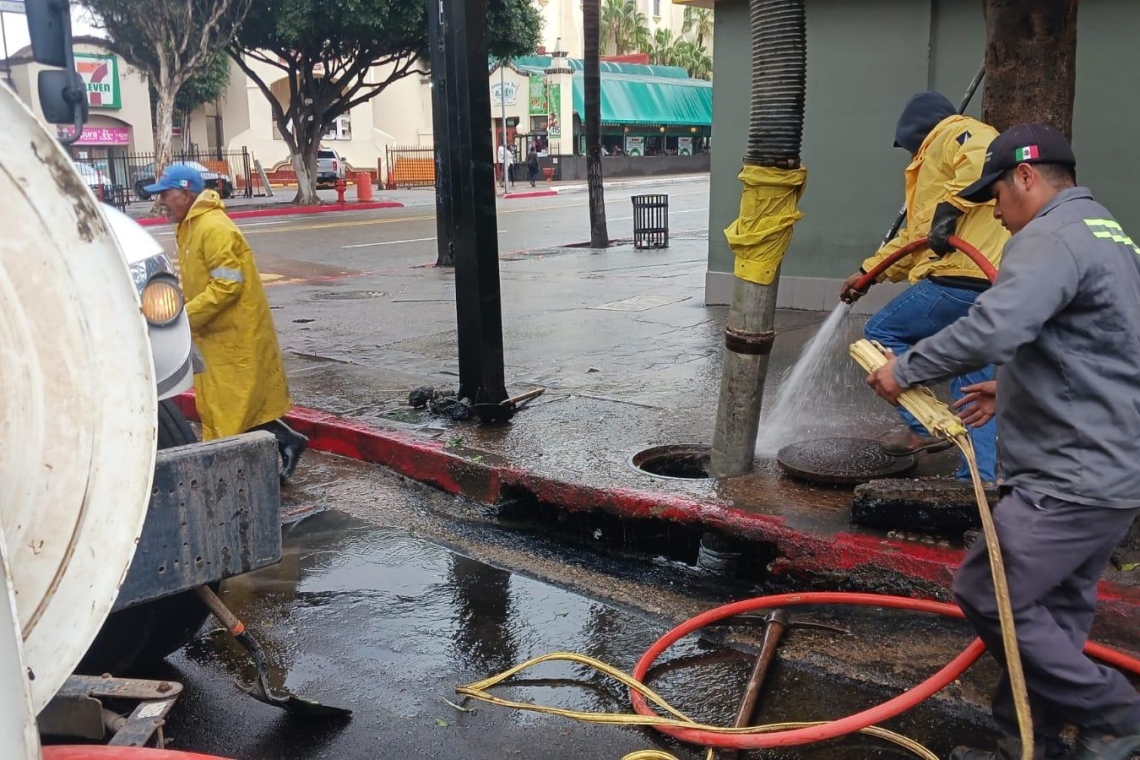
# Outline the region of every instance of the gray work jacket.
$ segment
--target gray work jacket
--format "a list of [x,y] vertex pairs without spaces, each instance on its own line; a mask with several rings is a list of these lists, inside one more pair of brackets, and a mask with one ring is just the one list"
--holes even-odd
[[917,345],[897,361],[894,377],[903,386],[925,385],[992,364],[999,365],[997,407],[998,451],[1004,483],[1085,505],[1118,508],[1140,508],[1140,250],[1087,188],[1077,187],[1060,192],[1005,246],[998,280],[961,319]]

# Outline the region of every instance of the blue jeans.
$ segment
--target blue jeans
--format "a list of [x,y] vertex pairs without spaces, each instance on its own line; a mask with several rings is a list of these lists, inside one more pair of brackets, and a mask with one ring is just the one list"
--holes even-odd
[[[967,313],[979,294],[972,290],[936,284],[924,279],[898,295],[870,319],[864,329],[865,337],[890,349],[899,357],[921,340],[937,333]],[[985,426],[970,429],[979,469],[983,481],[995,480],[996,449],[996,420],[990,420]],[[962,387],[994,379],[995,371],[993,365],[952,378],[949,383],[952,396],[956,401],[963,397]],[[930,435],[923,426],[905,409],[898,407],[899,416],[918,435]],[[964,460],[957,473],[958,478],[969,479],[969,472]]]

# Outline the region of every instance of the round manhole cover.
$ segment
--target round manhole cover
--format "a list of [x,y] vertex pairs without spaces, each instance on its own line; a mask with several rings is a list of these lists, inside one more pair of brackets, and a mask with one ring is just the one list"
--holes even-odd
[[891,457],[883,451],[878,440],[858,438],[830,438],[803,441],[786,446],[777,453],[777,461],[782,470],[794,478],[810,482],[837,485],[854,485],[875,479],[898,475],[914,467],[916,463],[915,457]]
[[317,300],[360,300],[387,297],[389,293],[381,291],[332,291],[330,292],[319,292],[312,295],[312,299]]
[[636,469],[657,477],[685,479],[709,479],[708,469],[711,455],[711,447],[694,444],[684,444],[653,447],[639,452],[631,457],[630,464]]

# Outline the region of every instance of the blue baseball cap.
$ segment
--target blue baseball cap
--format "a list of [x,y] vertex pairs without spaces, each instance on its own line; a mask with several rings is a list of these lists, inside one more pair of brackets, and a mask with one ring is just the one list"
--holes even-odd
[[148,193],[159,193],[166,190],[181,189],[187,190],[193,193],[201,193],[205,187],[205,183],[200,173],[193,168],[182,164],[172,164],[165,169],[156,183],[142,188]]

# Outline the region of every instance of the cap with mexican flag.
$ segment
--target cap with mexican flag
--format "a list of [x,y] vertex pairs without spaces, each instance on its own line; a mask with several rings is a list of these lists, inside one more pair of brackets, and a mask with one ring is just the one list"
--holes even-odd
[[1037,145],[1031,145],[1025,147],[1017,148],[1014,153],[1016,162],[1025,162],[1035,160],[1039,158],[1039,150]]
[[978,203],[986,202],[992,199],[992,186],[1006,172],[1024,163],[1039,164],[1047,163],[1075,166],[1076,160],[1069,142],[1061,132],[1050,126],[1042,124],[1019,124],[1005,131],[990,143],[979,180],[959,193],[959,197],[967,201]]

